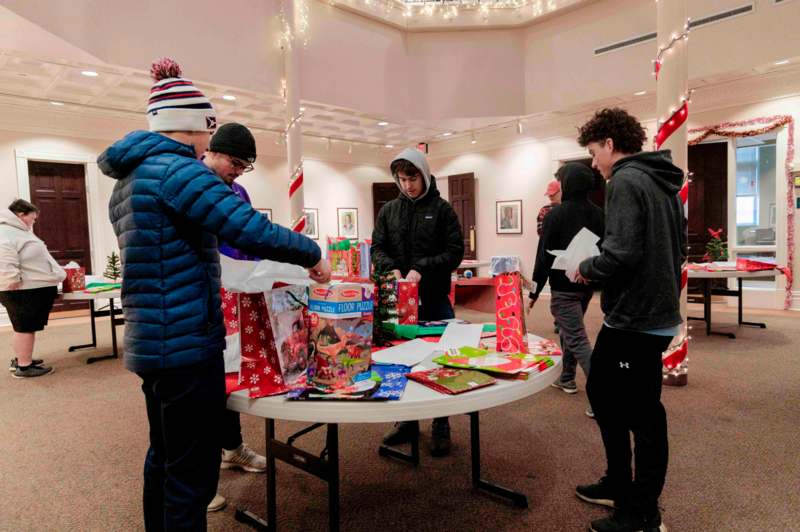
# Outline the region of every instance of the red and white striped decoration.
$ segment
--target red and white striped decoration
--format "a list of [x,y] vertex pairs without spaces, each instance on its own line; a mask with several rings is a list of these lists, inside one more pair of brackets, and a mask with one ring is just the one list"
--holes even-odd
[[[654,144],[654,149],[660,149],[667,143],[667,148],[672,148],[674,161],[679,166],[686,165],[686,123],[688,119],[691,90],[687,90],[688,64],[687,45],[690,21],[686,16],[686,0],[662,0],[657,4],[658,14],[658,35],[672,35],[658,49],[654,64],[654,75],[660,87],[658,94],[658,114],[664,118],[658,121]],[[686,384],[685,376],[688,372],[688,353],[689,329],[686,316],[688,273],[688,262],[683,263],[680,284],[681,315],[685,318],[682,333],[675,337],[667,350],[662,354],[663,376],[667,384]],[[688,228],[688,194],[691,173],[688,173],[679,193],[685,220]],[[678,24],[682,24],[682,29],[677,29]]]

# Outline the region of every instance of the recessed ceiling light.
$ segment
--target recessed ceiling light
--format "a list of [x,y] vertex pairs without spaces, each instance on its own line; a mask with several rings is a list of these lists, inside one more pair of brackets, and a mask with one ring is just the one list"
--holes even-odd
[[387,126],[389,123],[385,121],[382,121],[377,123],[378,126]]
[[225,94],[221,97],[225,100],[230,101],[235,101],[236,99],[237,98],[233,95]]
[[99,75],[97,72],[88,70],[86,70],[81,72],[82,75],[88,77],[98,77]]
[[447,137],[452,135],[454,133],[450,132],[446,132],[441,135],[443,137]]
[[773,64],[776,66],[781,66],[789,63],[791,62],[787,59],[783,60],[777,61]]
[[395,145],[390,144],[386,144],[385,147],[390,149],[395,147],[393,146]]
[[648,92],[645,90],[641,90],[643,91],[639,91],[635,93],[634,92],[634,96],[641,96],[646,94]]
[[302,112],[303,112],[307,109],[305,107],[301,107],[298,109]]
[[50,104],[56,106],[63,106],[64,104],[64,103],[56,101],[50,101]]

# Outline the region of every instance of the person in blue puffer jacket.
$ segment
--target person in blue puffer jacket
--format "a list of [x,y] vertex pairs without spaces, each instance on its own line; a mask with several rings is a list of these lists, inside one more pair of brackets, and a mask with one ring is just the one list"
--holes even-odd
[[209,100],[186,79],[175,62],[167,59],[155,62],[151,71],[156,82],[151,90],[147,114],[149,131],[134,131],[107,149],[97,160],[103,173],[117,180],[109,205],[109,216],[117,236],[123,266],[122,301],[126,323],[124,358],[126,367],[141,376],[150,427],[150,444],[145,463],[143,504],[146,530],[206,530],[206,509],[216,492],[221,458],[220,425],[226,402],[223,355],[225,331],[221,309],[218,237],[251,255],[306,266],[313,281],[326,282],[331,271],[316,242],[271,222],[236,195],[230,188],[198,159],[208,148],[210,132],[216,127],[216,116]]

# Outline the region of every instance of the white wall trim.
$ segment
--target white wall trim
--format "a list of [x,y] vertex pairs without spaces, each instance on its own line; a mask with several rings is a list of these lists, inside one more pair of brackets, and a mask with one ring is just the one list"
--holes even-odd
[[23,199],[30,200],[30,190],[28,166],[28,160],[37,161],[85,164],[85,175],[87,210],[87,220],[91,250],[92,272],[97,273],[99,267],[104,264],[104,259],[100,254],[98,227],[95,223],[95,212],[104,212],[98,203],[99,199],[98,180],[99,173],[96,154],[87,153],[81,154],[24,150],[17,149],[15,152],[18,188],[18,197]]

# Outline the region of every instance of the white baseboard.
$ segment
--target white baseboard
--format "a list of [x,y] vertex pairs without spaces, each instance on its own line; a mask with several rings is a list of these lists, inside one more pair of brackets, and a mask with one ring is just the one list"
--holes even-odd
[[793,310],[800,311],[800,290],[795,290],[791,292],[793,293],[792,294],[790,306],[790,310]]

